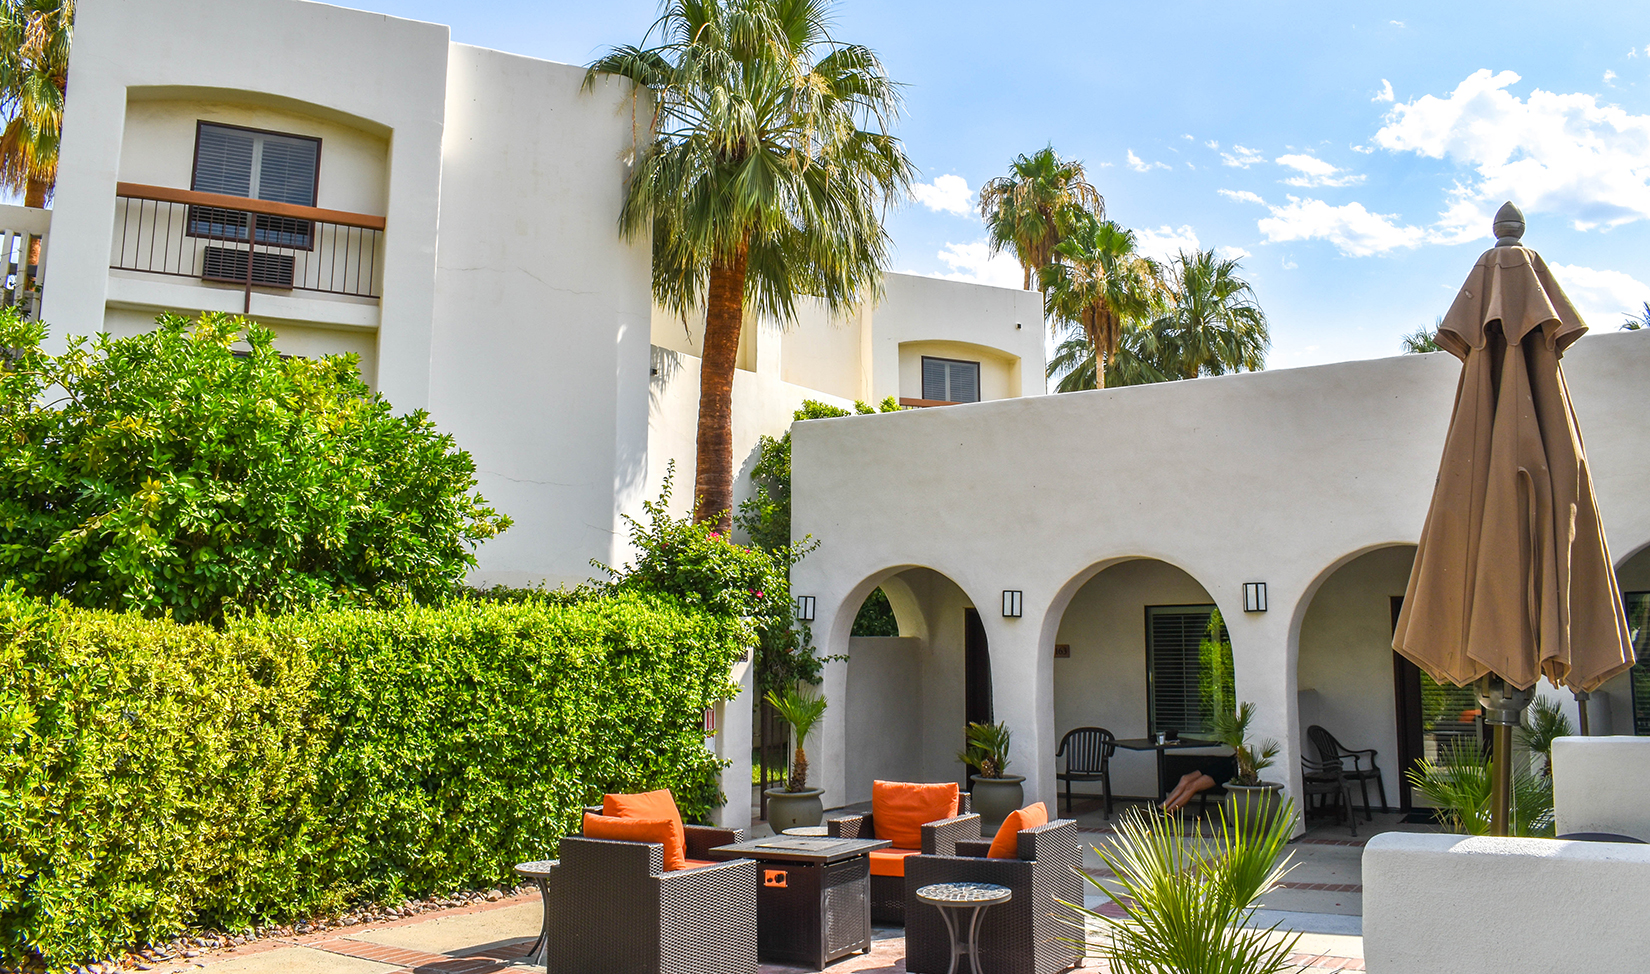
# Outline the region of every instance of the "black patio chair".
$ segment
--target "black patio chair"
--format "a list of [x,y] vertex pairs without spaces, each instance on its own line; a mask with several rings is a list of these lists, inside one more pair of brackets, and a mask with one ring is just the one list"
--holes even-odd
[[1350,802],[1350,786],[1341,762],[1321,762],[1302,757],[1302,770],[1304,801],[1303,817],[1309,816],[1313,811],[1314,799],[1325,799],[1325,804],[1321,808],[1328,809],[1328,800],[1332,799],[1337,812],[1337,819],[1349,822],[1351,835],[1357,837],[1356,817]]
[[[1383,813],[1389,812],[1389,808],[1381,772],[1375,761],[1377,751],[1373,749],[1348,749],[1322,726],[1313,724],[1307,729],[1308,738],[1318,752],[1320,763],[1341,763],[1350,758],[1353,766],[1349,769],[1342,768],[1346,780],[1359,782],[1367,820],[1373,820],[1366,783],[1372,780],[1376,782],[1381,799]],[[1361,765],[1365,759],[1370,765],[1366,768]]]
[[916,974],[941,974],[951,969],[950,934],[938,909],[917,902],[916,891],[927,884],[982,881],[1012,889],[1012,900],[988,909],[980,920],[978,939],[981,958],[970,958],[960,970],[985,971],[995,974],[1055,974],[1079,964],[1083,952],[1063,938],[1077,936],[1072,927],[1079,915],[1063,903],[1081,903],[1086,883],[1080,874],[1084,848],[1073,820],[1054,820],[1040,827],[1019,831],[1015,859],[987,859],[991,838],[957,841],[954,855],[923,854],[906,859],[906,970]]
[[1080,727],[1067,732],[1063,737],[1055,758],[1065,757],[1065,768],[1055,776],[1065,783],[1066,812],[1071,813],[1073,793],[1071,786],[1072,781],[1101,781],[1105,817],[1109,819],[1113,806],[1109,769],[1109,761],[1115,751],[1115,736],[1108,730],[1097,727]]

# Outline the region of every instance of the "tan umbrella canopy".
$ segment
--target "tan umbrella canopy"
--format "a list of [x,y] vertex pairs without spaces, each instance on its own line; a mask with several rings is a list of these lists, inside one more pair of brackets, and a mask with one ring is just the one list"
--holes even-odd
[[1394,648],[1440,681],[1464,685],[1492,673],[1519,690],[1531,687],[1541,675],[1577,691],[1591,691],[1635,662],[1629,633],[1580,435],[1560,364],[1562,353],[1588,329],[1537,253],[1517,244],[1523,232],[1522,215],[1508,202],[1496,216],[1497,246],[1481,255],[1438,330],[1437,343],[1464,362],[1437,482],[1394,636]]

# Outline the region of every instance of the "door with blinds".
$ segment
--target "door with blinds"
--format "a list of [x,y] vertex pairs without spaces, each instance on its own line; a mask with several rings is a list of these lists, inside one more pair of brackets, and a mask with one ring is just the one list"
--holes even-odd
[[[321,140],[201,121],[197,126],[197,140],[191,184],[192,191],[310,207],[316,206]],[[307,220],[267,214],[252,214],[230,208],[197,205],[188,208],[188,235],[235,243],[254,241],[257,246],[301,250],[314,249],[314,224]],[[291,287],[294,282],[294,257],[277,253],[252,254],[252,268],[248,268],[249,249],[230,247],[206,247],[202,275],[206,279],[233,282],[249,281],[264,286]]]
[[1148,701],[1148,737],[1162,731],[1190,737],[1206,736],[1212,731],[1215,701],[1223,695],[1230,696],[1231,668],[1228,637],[1224,625],[1219,627],[1218,638],[1210,639],[1209,627],[1216,608],[1215,604],[1146,606]]

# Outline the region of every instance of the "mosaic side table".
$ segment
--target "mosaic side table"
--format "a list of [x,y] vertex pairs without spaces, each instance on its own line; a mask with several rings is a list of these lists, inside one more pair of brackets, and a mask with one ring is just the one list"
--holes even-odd
[[546,966],[549,947],[550,908],[548,899],[547,880],[552,871],[559,866],[559,860],[547,860],[516,864],[513,868],[516,874],[536,882],[540,890],[543,913],[540,935],[522,958],[522,962],[538,966]]
[[1008,902],[1012,897],[1012,891],[1006,887],[989,883],[959,882],[924,886],[915,891],[918,901],[938,908],[950,934],[951,958],[948,974],[957,974],[960,959],[967,955],[972,974],[984,974],[979,965],[978,930],[982,916],[990,906]]

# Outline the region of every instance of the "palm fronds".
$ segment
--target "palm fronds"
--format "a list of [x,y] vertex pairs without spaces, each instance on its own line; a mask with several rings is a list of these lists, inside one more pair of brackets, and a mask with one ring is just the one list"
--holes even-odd
[[779,716],[789,724],[795,734],[795,746],[790,777],[786,788],[791,791],[801,791],[807,788],[808,762],[804,746],[807,736],[822,717],[827,708],[827,699],[821,695],[800,693],[795,687],[789,687],[782,693],[771,689],[765,698]]
[[0,0],[0,114],[5,126],[0,132],[0,183],[25,196],[26,205],[45,206],[55,185],[75,7],[73,0]]
[[1555,738],[1575,735],[1575,728],[1556,702],[1546,697],[1536,696],[1524,713],[1521,725],[1517,732],[1519,743],[1530,751],[1540,754],[1545,759],[1544,774],[1551,775],[1551,748]]
[[1028,156],[1019,154],[1010,164],[1010,174],[990,180],[979,190],[978,205],[987,229],[987,237],[992,253],[1011,250],[1024,270],[1025,288],[1029,290],[1040,271],[1054,259],[1055,250],[1065,234],[1062,224],[1074,213],[1086,213],[1099,220],[1104,214],[1104,199],[1088,181],[1081,161],[1061,158],[1051,145]]
[[[1458,739],[1441,747],[1438,761],[1422,761],[1407,772],[1414,787],[1437,809],[1444,831],[1473,835],[1489,835],[1491,830],[1491,760],[1474,739]],[[1517,836],[1550,837],[1554,835],[1552,780],[1515,765],[1512,770],[1512,795],[1508,834]]]

